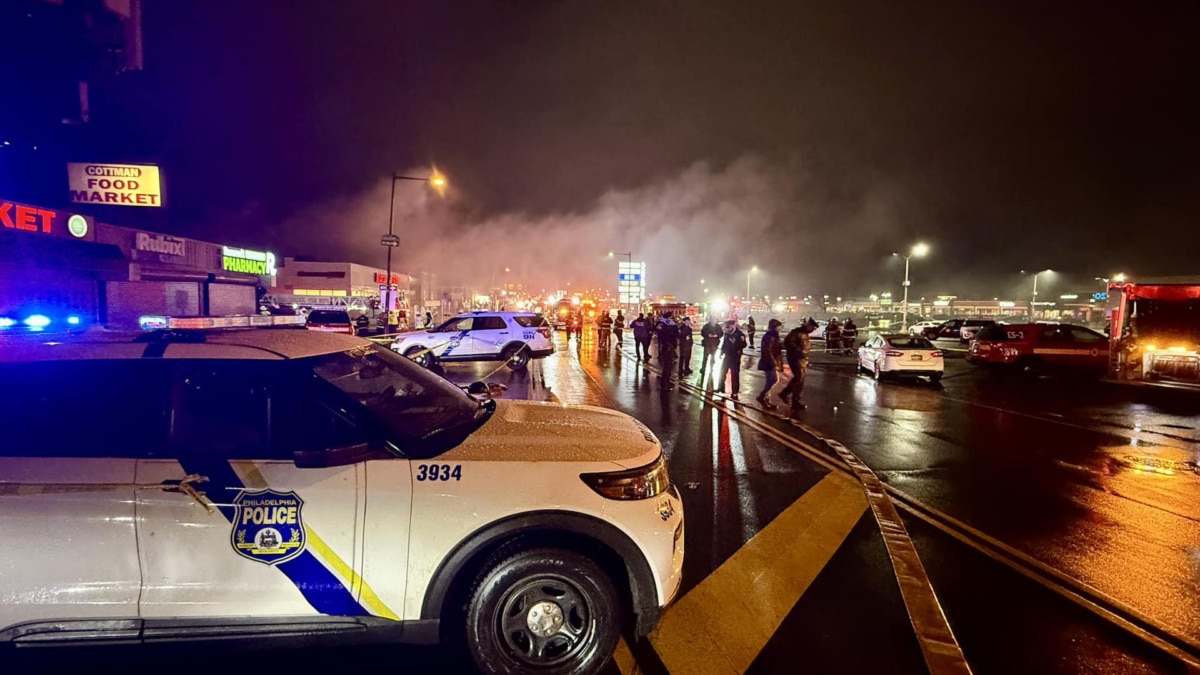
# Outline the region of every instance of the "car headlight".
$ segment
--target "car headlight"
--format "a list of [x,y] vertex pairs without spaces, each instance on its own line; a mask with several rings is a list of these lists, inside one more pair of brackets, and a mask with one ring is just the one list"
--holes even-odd
[[665,457],[661,454],[654,462],[644,466],[622,471],[581,474],[580,478],[592,489],[605,498],[617,500],[639,500],[653,498],[669,489],[670,483]]

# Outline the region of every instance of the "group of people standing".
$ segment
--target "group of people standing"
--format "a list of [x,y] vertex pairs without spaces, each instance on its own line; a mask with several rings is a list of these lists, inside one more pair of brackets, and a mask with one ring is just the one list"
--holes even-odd
[[[810,334],[817,326],[811,319],[804,321],[785,336],[781,336],[782,322],[771,318],[761,340],[757,368],[765,373],[765,383],[756,400],[767,410],[779,409],[769,398],[786,363],[793,377],[778,395],[794,415],[806,407],[801,399],[811,346]],[[637,362],[648,362],[657,357],[661,373],[660,381],[662,389],[672,389],[675,375],[681,378],[692,373],[691,365],[694,333],[691,317],[685,315],[677,321],[672,313],[666,312],[657,318],[641,313],[627,325],[633,334]],[[723,395],[727,390],[735,401],[740,395],[740,374],[744,352],[753,342],[757,327],[752,317],[747,320],[744,332],[733,318],[721,324],[713,316],[700,328],[702,355],[700,372],[702,378],[709,369],[719,367],[714,383],[715,392]],[[610,334],[615,336],[619,346],[625,329],[625,315],[619,311],[614,320],[606,314],[599,319],[599,348],[611,348]],[[656,357],[651,357],[650,348],[655,341],[658,346]]]

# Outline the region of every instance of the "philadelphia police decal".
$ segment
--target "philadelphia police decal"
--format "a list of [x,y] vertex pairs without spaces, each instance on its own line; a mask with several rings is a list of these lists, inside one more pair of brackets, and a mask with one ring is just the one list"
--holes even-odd
[[236,510],[231,537],[233,548],[239,555],[269,565],[275,565],[296,557],[303,551],[306,541],[305,528],[302,519],[303,502],[294,491],[282,492],[271,490],[250,491],[242,490],[233,501]]

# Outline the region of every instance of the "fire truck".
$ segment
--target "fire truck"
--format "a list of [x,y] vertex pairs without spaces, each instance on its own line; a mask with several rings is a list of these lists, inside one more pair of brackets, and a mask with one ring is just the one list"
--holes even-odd
[[1200,386],[1200,277],[1141,280],[1137,283],[1113,283],[1108,286],[1106,313],[1109,320],[1109,376],[1127,382],[1170,383]]

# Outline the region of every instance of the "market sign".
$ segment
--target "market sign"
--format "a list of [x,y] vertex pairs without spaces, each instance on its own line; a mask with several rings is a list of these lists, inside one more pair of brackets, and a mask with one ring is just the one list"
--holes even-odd
[[186,255],[186,240],[166,235],[138,232],[135,236],[135,248],[140,251],[150,252],[164,255],[181,257]]
[[151,165],[68,163],[70,201],[77,203],[102,204],[127,206],[162,207],[159,167]]
[[275,255],[270,252],[263,252],[246,249],[222,246],[222,268],[226,271],[264,276],[274,276],[276,272]]
[[19,203],[0,200],[0,229],[18,232],[24,231],[35,234],[94,241],[95,237],[92,218],[85,216]]

